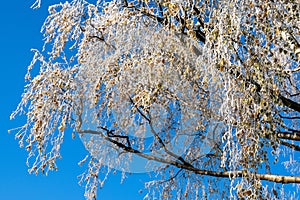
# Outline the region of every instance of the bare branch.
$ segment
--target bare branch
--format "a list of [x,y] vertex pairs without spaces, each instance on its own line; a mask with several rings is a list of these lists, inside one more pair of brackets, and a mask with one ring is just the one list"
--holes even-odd
[[300,95],[300,93],[295,93],[297,94],[290,94],[291,98],[292,97]]
[[[228,178],[235,176],[236,177],[245,177],[250,172],[242,171],[233,171],[219,172],[199,169],[187,164],[181,163],[164,158],[162,158],[155,156],[143,153],[142,152],[125,145],[119,142],[114,140],[100,132],[92,130],[79,130],[79,133],[86,134],[92,134],[99,135],[106,140],[116,145],[124,150],[129,153],[133,153],[141,157],[151,160],[157,161],[166,164],[172,165],[179,168],[194,172],[196,174],[215,177]],[[262,180],[279,183],[285,184],[294,183],[300,183],[300,177],[296,176],[285,176],[269,174],[260,174],[250,173],[250,175]]]
[[280,144],[281,144],[290,148],[296,151],[300,151],[300,146],[293,144],[280,140]]
[[100,126],[98,127],[101,128],[101,129],[106,131],[107,132],[107,136],[113,138],[117,138],[126,139],[128,147],[131,147],[131,142],[130,144],[129,136],[119,135],[114,134],[114,130],[110,130],[104,127]]
[[143,112],[137,107],[135,103],[131,97],[129,97],[130,101],[136,108],[139,113],[140,113],[142,117],[146,119],[149,124],[151,131],[153,134],[155,138],[162,146],[165,152],[169,155],[177,159],[183,163],[187,165],[192,166],[191,164],[186,161],[180,156],[168,150],[168,149],[159,135],[155,130],[152,123],[151,117],[149,114],[149,117],[145,116]]
[[279,115],[280,117],[286,119],[300,119],[300,116],[284,116],[280,114]]

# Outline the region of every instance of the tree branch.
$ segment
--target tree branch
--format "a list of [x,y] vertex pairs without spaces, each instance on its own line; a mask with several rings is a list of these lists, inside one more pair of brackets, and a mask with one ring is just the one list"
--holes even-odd
[[163,148],[166,153],[171,156],[177,159],[183,163],[187,165],[192,166],[191,164],[186,161],[180,156],[170,151],[169,150],[166,146],[163,141],[160,137],[159,135],[155,130],[152,123],[150,115],[148,118],[139,108],[138,108],[132,98],[129,95],[129,100],[141,115],[142,117],[146,119],[150,127],[150,129],[153,134],[155,138]]
[[101,129],[106,131],[107,132],[107,136],[113,138],[117,138],[126,139],[127,143],[128,146],[131,147],[131,144],[128,136],[124,135],[126,136],[122,135],[118,135],[114,134],[114,130],[110,130],[104,127],[100,126],[98,127],[101,128]]
[[293,144],[280,140],[280,144],[281,144],[290,148],[296,151],[300,151],[300,146]]
[[155,156],[143,153],[140,151],[132,148],[112,139],[101,132],[92,130],[78,130],[79,133],[84,134],[92,134],[99,135],[104,139],[114,144],[125,151],[129,153],[133,153],[141,157],[145,158],[149,160],[153,160],[158,162],[171,165],[181,169],[183,169],[194,172],[195,174],[207,176],[218,177],[224,178],[239,177],[241,178],[248,174],[249,175],[256,177],[258,179],[273,182],[285,184],[292,183],[300,183],[300,177],[298,176],[285,176],[269,174],[258,174],[250,172],[242,171],[229,171],[221,172],[205,170],[199,169],[192,166],[188,165],[164,158],[162,158]]
[[[292,100],[287,98],[280,94],[276,94],[275,90],[269,89],[270,93],[275,97],[276,97],[281,100],[281,101],[283,104],[291,109],[296,110],[294,111],[300,112],[300,104]],[[235,76],[236,76],[235,78],[239,77],[239,76],[241,77],[248,82],[255,85],[256,87],[256,93],[258,93],[261,89],[262,88],[260,84],[256,81],[254,79],[250,78],[247,79],[244,75],[238,72],[237,72]],[[235,49],[234,49],[239,60],[243,65],[244,63],[244,62],[240,57],[237,50]],[[228,70],[230,74],[232,74],[234,73],[230,71],[232,70]],[[234,41],[232,42],[239,43],[233,39],[231,40]]]
[[[298,112],[300,112],[300,104],[289,99],[280,94],[278,94],[278,98],[281,100],[284,105]],[[274,93],[274,91],[270,91],[273,93]]]
[[295,93],[297,94],[290,94],[291,98],[292,97],[300,95],[300,93]]
[[300,119],[300,116],[284,116],[280,114],[279,115],[280,117],[286,119]]
[[300,141],[300,135],[295,132],[294,133],[286,132],[278,132],[277,135],[278,138],[292,140],[296,141]]

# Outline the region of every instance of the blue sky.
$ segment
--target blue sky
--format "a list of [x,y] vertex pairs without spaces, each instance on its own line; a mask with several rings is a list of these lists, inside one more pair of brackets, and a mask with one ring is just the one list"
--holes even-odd
[[[6,130],[22,125],[24,122],[22,118],[10,121],[9,116],[16,107],[21,98],[21,96],[24,86],[24,78],[27,68],[33,55],[30,51],[31,48],[41,49],[42,43],[42,35],[40,32],[40,28],[47,14],[47,9],[50,2],[60,2],[56,0],[43,0],[41,9],[35,10],[29,9],[34,0],[16,0],[10,1],[1,1],[0,10],[1,8],[0,16],[1,23],[0,40],[1,41],[0,56],[1,63],[0,84],[0,144],[0,199],[11,200],[76,200],[83,199],[84,188],[78,185],[78,176],[85,170],[77,164],[87,153],[80,139],[72,140],[70,135],[66,135],[64,144],[62,147],[62,153],[63,159],[58,162],[59,172],[52,172],[48,176],[40,175],[28,175],[26,163],[27,152],[23,149],[19,149],[18,141],[14,139],[14,134],[8,134]],[[142,174],[133,174],[121,185],[119,174],[111,176],[104,186],[99,192],[99,199],[120,200],[118,199],[129,200],[142,199],[142,195],[137,192],[143,188],[143,181],[146,176]]]

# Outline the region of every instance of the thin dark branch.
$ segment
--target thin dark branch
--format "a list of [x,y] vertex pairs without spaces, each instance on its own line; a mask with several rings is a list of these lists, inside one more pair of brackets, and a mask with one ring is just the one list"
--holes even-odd
[[[285,75],[288,77],[286,77],[289,82],[289,83],[291,86],[292,87],[297,91],[299,91],[299,89],[291,79],[291,76],[290,75],[286,73]],[[285,91],[290,97],[297,96],[297,94],[290,94],[290,92],[289,92],[285,90]]]
[[128,6],[128,4],[126,5],[125,3],[124,6],[125,7],[129,9],[132,9],[141,13],[147,16],[152,19],[156,20],[160,23],[164,25],[167,25],[167,21],[166,18],[161,17],[151,14],[148,12],[144,11],[140,9],[135,6]]
[[126,139],[128,147],[131,147],[131,144],[128,136],[120,135],[118,135],[114,134],[114,130],[110,130],[104,127],[100,126],[97,128],[99,128],[106,131],[107,132],[107,136],[111,138],[119,138]]
[[290,94],[291,98],[292,97],[300,95],[300,93],[295,93],[297,94]]
[[104,38],[103,37],[95,36],[89,36],[90,39],[96,38],[98,40],[105,42]]
[[299,47],[300,47],[300,43],[296,38],[294,35],[294,34],[290,28],[288,32],[292,38],[297,45]]
[[115,51],[116,49],[116,47],[114,45],[107,43],[103,37],[101,37],[93,35],[94,36],[89,36],[90,39],[93,39],[94,38],[105,43],[106,45],[114,49]]
[[152,123],[150,123],[150,127],[151,131],[154,135],[155,137],[162,146],[165,152],[169,155],[177,159],[184,164],[188,166],[193,166],[183,158],[180,156],[170,151],[166,146],[163,141],[159,136],[154,129],[152,125]]
[[[103,34],[100,30],[101,36],[102,37],[95,35],[88,36],[90,40],[91,39],[95,39],[94,38],[102,42],[103,42],[108,46],[114,49],[115,51],[116,49],[117,48],[113,45],[106,42],[103,36]],[[82,32],[84,32],[87,30],[83,27],[81,26],[79,27]],[[90,23],[90,24],[94,29],[98,31],[94,25]],[[86,19],[85,16],[84,18]]]
[[300,146],[298,145],[293,144],[280,140],[280,144],[281,144],[290,148],[296,151],[300,151]]
[[300,116],[284,116],[280,114],[279,115],[280,117],[286,119],[300,119]]
[[200,16],[201,13],[200,12],[198,8],[197,8],[194,4],[193,9],[196,14],[198,20],[202,27],[204,27],[204,25],[203,21]]
[[148,118],[140,109],[139,109],[131,97],[129,95],[129,99],[131,103],[137,110],[141,115],[142,117],[146,119],[149,124],[151,131],[153,134],[155,138],[163,148],[166,153],[171,156],[177,159],[183,163],[187,165],[193,166],[191,164],[186,161],[180,156],[168,150],[168,149],[159,135],[155,130],[152,123],[150,116],[150,114]]
[[182,170],[183,172],[183,169],[179,169],[181,170],[178,170],[176,174],[168,179],[163,181],[160,181],[160,183],[164,183],[175,179],[180,173]]
[[131,103],[137,110],[140,115],[147,120],[148,123],[150,123],[150,119],[140,110],[131,97],[129,95],[129,99]]

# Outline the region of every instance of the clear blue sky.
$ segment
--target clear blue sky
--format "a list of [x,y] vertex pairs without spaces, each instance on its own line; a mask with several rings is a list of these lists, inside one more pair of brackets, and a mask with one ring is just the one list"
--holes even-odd
[[[14,139],[14,134],[7,134],[7,130],[21,125],[25,122],[20,118],[13,121],[9,121],[9,116],[16,107],[21,98],[24,85],[24,76],[33,55],[30,51],[31,47],[41,49],[42,43],[42,36],[40,32],[40,28],[47,14],[47,9],[50,2],[60,2],[57,0],[43,0],[41,9],[35,10],[29,9],[34,0],[2,0],[0,6],[1,23],[0,36],[1,45],[0,52],[1,67],[0,80],[0,148],[0,199],[7,200],[78,200],[83,199],[84,188],[77,184],[78,181],[77,176],[83,172],[84,168],[78,166],[77,164],[87,153],[83,145],[79,139],[73,141],[70,135],[66,135],[64,144],[62,147],[62,153],[63,159],[58,163],[59,171],[51,173],[47,176],[39,175],[28,175],[26,163],[27,151],[18,147],[18,141]],[[138,190],[143,188],[142,180],[145,179],[145,175],[139,174],[133,174],[120,186],[120,175],[113,175],[99,192],[99,199],[110,200],[129,200],[142,199],[142,194],[138,194]]]

